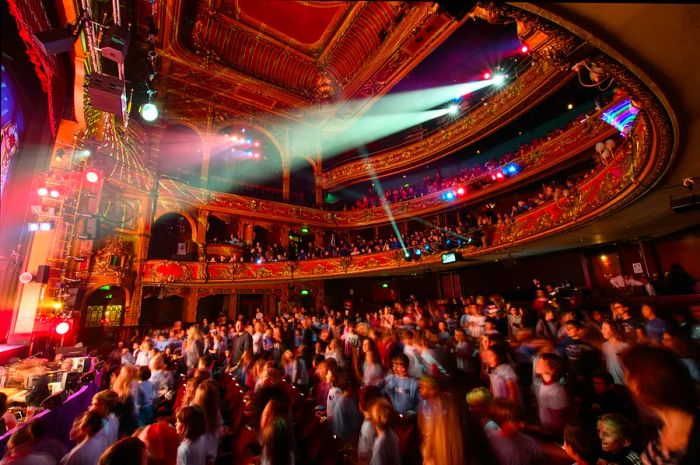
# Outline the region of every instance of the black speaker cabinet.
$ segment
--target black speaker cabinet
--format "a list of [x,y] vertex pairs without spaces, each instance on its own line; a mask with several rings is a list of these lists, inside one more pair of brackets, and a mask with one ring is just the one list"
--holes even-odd
[[49,283],[48,282],[50,275],[50,266],[46,265],[39,265],[37,271],[36,278],[36,282],[43,284]]
[[92,74],[88,86],[88,93],[92,106],[96,109],[118,115],[122,115],[126,109],[126,99],[125,84],[123,80],[113,76],[98,74]]
[[74,39],[66,29],[52,29],[35,33],[34,37],[38,46],[48,55],[52,55],[70,51],[73,47]]
[[127,27],[112,25],[104,36],[101,47],[102,56],[105,58],[118,63],[122,63],[124,62],[131,39],[131,34]]

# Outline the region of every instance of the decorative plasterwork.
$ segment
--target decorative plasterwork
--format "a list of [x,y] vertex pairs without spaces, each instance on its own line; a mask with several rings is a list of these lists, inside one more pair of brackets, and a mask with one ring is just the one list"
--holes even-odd
[[[277,221],[282,218],[291,223],[307,224],[327,228],[354,228],[385,224],[390,220],[384,208],[380,207],[359,210],[334,212],[245,197],[232,194],[214,192],[196,188],[171,180],[160,180],[158,216],[165,212],[202,208],[238,216]],[[589,152],[596,143],[609,137],[615,133],[615,129],[601,121],[596,114],[583,123],[576,125],[514,161],[520,164],[522,171],[518,176],[471,191],[467,183],[468,194],[449,204],[445,203],[441,196],[444,191],[440,191],[410,200],[391,204],[392,218],[397,221],[417,216],[424,216],[442,211],[446,208],[456,208],[485,198],[513,185],[521,183],[543,171],[560,165],[584,153]],[[481,178],[476,178],[473,183],[479,182]]]
[[220,94],[225,101],[234,100],[240,103],[233,108],[248,104],[258,110],[293,118],[301,117],[290,110],[324,102],[382,95],[456,29],[460,23],[446,14],[438,13],[431,2],[368,2],[342,3],[337,18],[324,25],[327,29],[322,35],[324,39],[308,46],[299,45],[292,36],[282,36],[262,23],[256,24],[254,15],[239,19],[229,2],[166,0],[159,10],[160,39],[159,52],[162,59],[167,92],[187,85],[208,91],[210,103],[220,103]]

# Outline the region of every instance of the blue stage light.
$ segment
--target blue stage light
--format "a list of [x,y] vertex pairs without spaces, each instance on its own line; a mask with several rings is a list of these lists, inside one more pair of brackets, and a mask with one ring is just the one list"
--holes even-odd
[[503,170],[503,173],[507,175],[514,175],[520,173],[520,166],[514,163],[509,163],[511,164],[506,165]]

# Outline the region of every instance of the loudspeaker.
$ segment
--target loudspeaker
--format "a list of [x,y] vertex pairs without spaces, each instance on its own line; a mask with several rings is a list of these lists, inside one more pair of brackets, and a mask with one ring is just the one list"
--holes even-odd
[[466,14],[467,14],[475,7],[478,2],[474,1],[458,0],[438,0],[437,2],[439,6],[438,12],[445,12],[456,19],[458,21],[462,20]]
[[96,109],[119,115],[122,115],[126,109],[126,99],[125,84],[123,80],[113,76],[98,74],[92,74],[88,86],[88,93],[92,106]]
[[127,27],[114,25],[113,24],[104,36],[101,47],[102,56],[112,61],[119,63],[123,63],[131,40],[131,34]]
[[50,266],[46,265],[39,265],[38,267],[36,276],[35,281],[38,283],[44,284],[48,283],[50,272]]
[[65,29],[52,29],[35,33],[34,37],[38,46],[48,55],[53,55],[69,51],[73,48],[74,40],[70,33]]

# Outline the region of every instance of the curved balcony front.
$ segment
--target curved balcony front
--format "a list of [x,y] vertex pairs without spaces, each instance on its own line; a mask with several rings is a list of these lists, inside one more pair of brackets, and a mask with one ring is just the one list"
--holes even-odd
[[[513,224],[500,227],[492,227],[485,231],[486,244],[482,247],[469,246],[457,250],[463,258],[475,257],[520,245],[582,226],[623,207],[643,194],[659,177],[671,156],[672,139],[667,119],[654,111],[659,108],[649,108],[649,113],[641,116],[634,129],[619,149],[613,162],[603,167],[576,187],[575,194],[566,199],[553,200],[518,216]],[[274,282],[294,280],[310,280],[322,278],[407,272],[436,265],[442,260],[439,253],[424,255],[411,261],[405,261],[403,251],[399,250],[363,255],[292,262],[277,262],[257,264],[241,263],[180,262],[152,260],[143,264],[142,273],[145,285],[201,285],[207,283],[231,284],[257,282]]]
[[[442,195],[447,189],[409,200],[390,204],[391,219],[384,207],[335,212],[286,204],[279,202],[259,200],[233,194],[214,192],[194,187],[172,180],[160,180],[157,217],[168,212],[181,212],[200,208],[245,217],[279,221],[282,217],[287,223],[312,225],[323,228],[356,228],[385,224],[392,220],[396,221],[433,214],[486,198],[554,168],[580,155],[582,151],[589,150],[598,142],[615,134],[616,129],[601,121],[599,112],[578,123],[557,136],[514,160],[521,168],[519,175],[479,189],[469,190],[469,186],[478,184],[483,178],[476,178],[464,185],[468,193],[449,203],[443,200]],[[481,176],[490,177],[490,172]],[[619,102],[613,102],[608,108]]]

